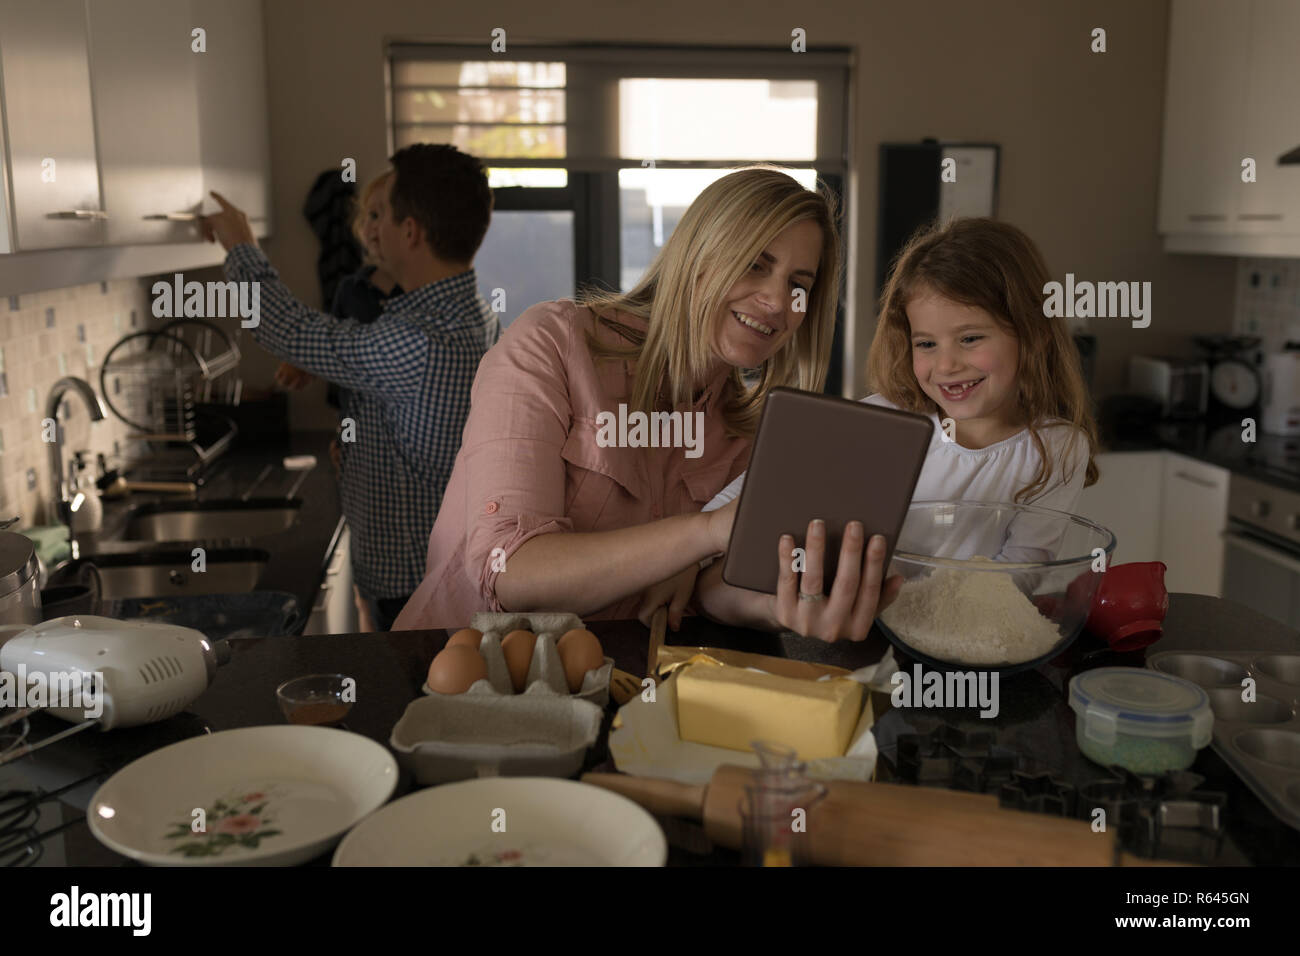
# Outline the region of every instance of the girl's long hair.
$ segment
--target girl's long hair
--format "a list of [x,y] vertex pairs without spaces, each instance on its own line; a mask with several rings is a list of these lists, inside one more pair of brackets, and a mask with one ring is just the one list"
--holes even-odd
[[[817,192],[806,189],[780,168],[765,165],[740,168],[713,182],[693,201],[639,283],[625,294],[586,289],[575,298],[628,341],[628,345],[601,343],[590,329],[586,339],[596,359],[632,360],[637,364],[630,407],[650,414],[663,396],[673,409],[690,402],[693,383],[703,378],[714,361],[713,342],[727,295],[776,236],[792,224],[810,220],[820,226],[822,241],[820,264],[808,294],[804,320],[790,341],[746,382],[741,369],[732,369],[733,394],[723,412],[729,435],[753,436],[767,392],[779,385],[820,392],[828,369],[840,283],[841,258],[834,197],[823,185]],[[614,309],[645,319],[648,327],[644,336],[610,319]]]
[[918,294],[935,293],[949,300],[985,310],[1017,338],[1019,357],[1016,378],[1016,405],[1039,454],[1039,466],[1030,484],[1016,491],[1015,502],[1026,501],[1045,489],[1057,464],[1050,460],[1039,430],[1055,419],[1076,427],[1089,444],[1085,486],[1095,483],[1099,475],[1094,459],[1098,446],[1098,434],[1081,368],[1078,351],[1062,318],[1044,316],[1043,290],[1050,277],[1042,256],[1032,240],[1016,226],[986,218],[956,218],[944,225],[934,224],[919,229],[897,256],[882,296],[879,318],[869,355],[869,377],[872,387],[900,408],[921,413],[939,413],[939,405],[923,392],[913,370],[910,326],[905,307]]

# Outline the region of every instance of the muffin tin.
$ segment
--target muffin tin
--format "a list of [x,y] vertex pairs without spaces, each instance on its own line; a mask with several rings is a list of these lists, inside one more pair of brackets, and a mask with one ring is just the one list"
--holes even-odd
[[[1300,654],[1271,651],[1231,651],[1204,652],[1170,651],[1149,656],[1147,667],[1192,681],[1207,690],[1215,716],[1212,746],[1276,817],[1300,830],[1300,716],[1296,715],[1300,698]],[[1242,680],[1249,676],[1255,679],[1256,701],[1242,702]]]

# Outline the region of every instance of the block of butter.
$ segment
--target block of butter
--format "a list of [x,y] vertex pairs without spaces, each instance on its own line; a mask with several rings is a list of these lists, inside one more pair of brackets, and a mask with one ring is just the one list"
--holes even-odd
[[844,756],[862,710],[864,685],[849,679],[818,681],[788,677],[701,661],[678,669],[676,677],[678,727],[681,740],[751,752],[751,740],[766,740],[793,748],[801,760]]

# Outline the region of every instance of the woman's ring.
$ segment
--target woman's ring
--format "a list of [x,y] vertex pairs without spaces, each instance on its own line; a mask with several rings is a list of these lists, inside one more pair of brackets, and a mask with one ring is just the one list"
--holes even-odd
[[798,596],[801,601],[821,601],[826,600],[826,596],[824,593],[810,594],[800,591],[799,590]]

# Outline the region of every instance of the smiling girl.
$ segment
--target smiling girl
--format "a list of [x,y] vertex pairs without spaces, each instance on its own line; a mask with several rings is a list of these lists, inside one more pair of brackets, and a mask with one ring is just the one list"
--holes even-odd
[[929,228],[916,235],[900,254],[882,298],[882,308],[869,359],[869,377],[877,392],[867,402],[931,415],[936,431],[913,498],[1008,501],[1072,512],[1082,488],[1095,482],[1097,435],[1077,351],[1062,318],[1043,316],[1042,290],[1049,277],[1043,258],[1031,239],[1017,227],[990,219],[968,218]]

